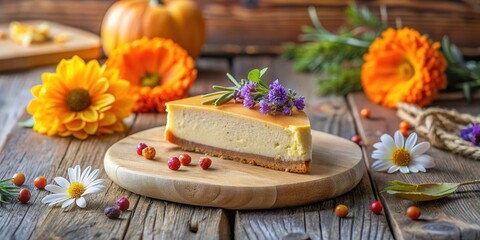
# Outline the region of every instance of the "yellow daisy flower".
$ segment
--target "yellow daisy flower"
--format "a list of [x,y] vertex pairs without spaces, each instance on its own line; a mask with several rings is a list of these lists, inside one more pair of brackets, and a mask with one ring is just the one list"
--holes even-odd
[[67,136],[71,135],[80,139],[85,139],[90,135],[98,135],[105,133],[121,132],[126,128],[121,120],[129,115],[134,103],[128,94],[129,82],[119,79],[118,70],[112,69],[107,70],[99,65],[98,61],[94,60],[87,63],[78,56],[74,56],[71,60],[63,60],[57,65],[56,73],[43,73],[42,78],[43,84],[32,87],[32,93],[35,98],[30,102],[27,108],[28,113],[32,114],[35,121],[33,129],[41,134]]

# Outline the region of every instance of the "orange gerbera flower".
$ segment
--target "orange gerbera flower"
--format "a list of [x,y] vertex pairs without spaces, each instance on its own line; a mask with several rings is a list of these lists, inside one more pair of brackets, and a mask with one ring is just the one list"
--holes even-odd
[[35,98],[28,104],[27,111],[33,115],[35,123],[33,129],[41,134],[67,136],[71,135],[80,139],[85,139],[90,135],[98,135],[104,133],[112,133],[116,131],[122,131],[126,128],[121,120],[130,114],[133,104],[128,94],[129,82],[118,79],[118,70],[105,70],[95,59],[86,64],[79,56],[75,56],[71,59],[62,61],[57,65],[56,73],[43,73],[42,78],[43,84],[32,87],[32,93]]
[[131,83],[130,92],[134,100],[134,112],[165,112],[165,103],[169,101],[186,97],[187,92],[197,76],[197,71],[194,66],[194,60],[189,56],[185,50],[171,40],[160,38],[149,39],[143,38],[127,44],[122,45],[111,53],[106,63],[107,68],[114,68],[119,69],[121,78],[127,80]]
[[382,37],[377,39],[370,45],[368,53],[364,57],[365,62],[362,67],[361,76],[362,85],[367,96],[374,102],[390,108],[396,108],[397,103],[402,102],[412,103],[421,106],[430,104],[434,97],[438,96],[438,90],[446,87],[446,78],[445,73],[446,65],[446,61],[444,57],[438,50],[440,46],[438,42],[432,43],[425,34],[422,37],[418,31],[407,28],[399,30],[389,29],[382,33]]

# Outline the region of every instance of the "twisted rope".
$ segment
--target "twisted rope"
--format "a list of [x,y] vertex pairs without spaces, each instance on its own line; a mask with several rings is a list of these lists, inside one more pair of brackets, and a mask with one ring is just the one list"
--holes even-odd
[[472,158],[476,160],[480,160],[480,147],[475,146],[469,141],[463,140],[459,135],[459,131],[472,123],[480,123],[480,117],[462,113],[452,110],[447,110],[439,108],[431,108],[424,110],[416,106],[404,103],[399,103],[397,106],[398,110],[397,113],[400,118],[411,123],[412,126],[415,126],[416,132],[428,140],[435,147],[451,151],[468,158]]

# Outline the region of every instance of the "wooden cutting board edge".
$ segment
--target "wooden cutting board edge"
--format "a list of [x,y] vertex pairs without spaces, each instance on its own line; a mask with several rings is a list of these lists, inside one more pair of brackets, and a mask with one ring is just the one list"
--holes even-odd
[[[147,173],[139,175],[137,171],[118,165],[112,158],[112,153],[119,148],[124,148],[123,144],[130,139],[148,139],[148,137],[141,137],[147,133],[154,132],[160,135],[161,127],[140,132],[125,138],[116,143],[107,151],[104,161],[105,171],[111,180],[122,187],[135,193],[149,197],[186,204],[210,207],[219,207],[229,209],[269,209],[302,205],[336,197],[353,189],[360,181],[364,172],[364,166],[361,149],[356,145],[354,151],[358,158],[353,160],[347,169],[335,174],[334,178],[329,177],[318,179],[307,180],[299,183],[293,183],[287,182],[273,186],[229,186],[221,184],[204,183],[176,177],[161,176]],[[260,172],[277,173],[291,178],[304,177],[302,174],[286,173],[243,164],[227,160],[216,160],[226,166],[243,167],[258,170]],[[345,139],[325,133],[320,133],[331,136],[334,140],[338,140],[348,147],[353,147],[353,143]],[[131,151],[136,156],[134,147]],[[196,170],[198,166],[190,168]],[[318,166],[312,164],[312,168]],[[135,147],[133,143],[128,144]]]

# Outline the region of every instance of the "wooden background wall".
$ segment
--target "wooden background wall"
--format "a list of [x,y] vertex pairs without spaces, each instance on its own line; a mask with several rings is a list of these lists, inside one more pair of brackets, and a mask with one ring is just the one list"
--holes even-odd
[[[480,55],[480,0],[339,0],[198,0],[207,21],[208,35],[208,43],[205,49],[206,54],[217,54],[222,52],[237,53],[277,53],[281,50],[280,45],[286,41],[296,41],[302,25],[310,24],[306,8],[311,5],[316,5],[322,22],[327,29],[334,31],[345,22],[343,12],[348,3],[355,2],[361,5],[369,6],[374,13],[379,13],[379,6],[383,5],[387,7],[389,24],[395,27],[395,18],[401,18],[403,25],[412,27],[430,35],[434,40],[439,40],[444,34],[448,34],[452,42],[460,46],[467,55]],[[99,33],[101,23],[104,13],[115,0],[0,0],[0,22],[8,22],[13,20],[42,19],[51,20]]]

